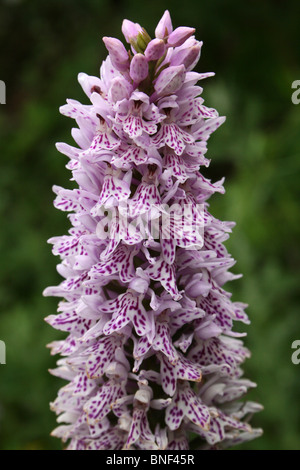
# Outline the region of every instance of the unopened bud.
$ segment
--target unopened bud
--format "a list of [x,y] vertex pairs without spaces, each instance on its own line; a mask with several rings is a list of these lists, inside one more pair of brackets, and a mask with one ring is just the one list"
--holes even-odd
[[122,24],[122,32],[127,42],[131,45],[132,41],[136,41],[138,34],[142,32],[143,28],[137,23],[133,23],[132,21],[125,19]]
[[120,71],[122,72],[127,70],[129,66],[129,58],[128,53],[125,48],[122,42],[116,38],[108,37],[103,37],[104,43],[109,53],[112,64]]
[[195,45],[194,46],[185,48],[178,51],[175,50],[172,56],[170,63],[173,66],[177,65],[182,64],[185,66],[186,70],[192,69],[199,59],[200,55],[201,47],[202,43],[199,43]]
[[130,64],[130,76],[134,82],[138,84],[146,78],[148,74],[148,62],[146,58],[143,54],[139,53],[135,55],[134,55],[132,60]]
[[161,39],[156,38],[156,39],[151,40],[148,44],[145,51],[145,55],[148,60],[148,61],[152,61],[160,59],[163,55],[165,51],[166,47],[164,41]]
[[122,26],[122,31],[125,38],[128,43],[131,44],[135,51],[139,53],[144,53],[148,43],[152,40],[149,35],[145,29],[141,27],[138,23],[134,23],[128,20],[124,20]]
[[156,38],[158,38],[163,39],[169,35],[170,35],[173,30],[170,14],[168,10],[166,10],[163,15],[158,24],[155,30],[155,34]]
[[168,40],[168,45],[173,47],[177,47],[182,45],[187,39],[195,33],[195,28],[185,27],[178,27],[169,35]]

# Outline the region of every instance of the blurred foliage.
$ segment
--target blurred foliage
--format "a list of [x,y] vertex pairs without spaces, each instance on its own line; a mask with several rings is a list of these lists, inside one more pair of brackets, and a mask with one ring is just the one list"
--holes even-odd
[[51,236],[65,233],[68,225],[65,215],[53,209],[51,186],[55,184],[67,186],[69,175],[65,167],[66,159],[57,153],[54,146],[55,141],[70,141],[71,121],[59,115],[58,108],[69,97],[87,102],[75,76],[82,71],[95,76],[106,53],[100,37],[106,35],[120,37],[123,17],[142,23],[151,34],[164,9],[169,8],[174,24],[197,27],[197,38],[205,42],[198,71],[215,71],[217,76],[204,82],[204,97],[208,106],[216,107],[228,120],[211,139],[207,156],[212,159],[211,167],[204,174],[214,180],[226,175],[226,196],[216,195],[211,201],[211,212],[224,220],[235,220],[238,224],[226,246],[237,260],[235,272],[242,272],[244,277],[228,286],[235,299],[249,303],[248,312],[252,322],[245,342],[253,352],[245,367],[247,376],[259,386],[249,393],[249,398],[261,402],[266,409],[254,418],[255,425],[264,428],[264,436],[244,446],[249,449],[300,449],[300,368],[291,363],[291,342],[300,338],[299,301],[299,234],[300,108],[291,103],[291,82],[300,78],[299,61],[300,1],[265,0],[244,2],[236,0],[193,0],[165,2],[152,0],[151,5],[141,1],[69,0],[1,0],[0,5],[0,78],[7,84],[7,104],[0,107],[1,170],[0,174],[1,254],[0,277],[0,338],[7,344],[7,365],[0,365],[0,449],[58,449],[62,444],[48,435],[55,425],[55,416],[48,409],[61,383],[46,371],[56,363],[44,345],[60,336],[43,322],[43,317],[56,311],[57,299],[44,299],[41,294],[46,285],[56,285],[60,279],[55,270],[56,261],[45,241]]

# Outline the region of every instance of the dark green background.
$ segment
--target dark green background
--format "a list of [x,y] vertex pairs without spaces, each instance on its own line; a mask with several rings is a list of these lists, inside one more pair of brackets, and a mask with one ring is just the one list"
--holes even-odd
[[0,217],[1,222],[0,255],[0,337],[7,344],[7,364],[0,367],[0,449],[53,449],[61,447],[60,442],[48,436],[55,424],[55,417],[48,409],[61,383],[46,371],[55,364],[44,344],[61,336],[42,321],[45,316],[55,312],[58,299],[43,298],[41,294],[44,287],[60,282],[55,267],[56,262],[46,241],[49,237],[65,233],[68,226],[65,215],[53,208],[51,186],[55,184],[70,187],[69,174],[64,166],[67,160],[54,149],[55,141],[73,142],[69,132],[74,123],[58,113],[58,108],[69,97],[88,103],[75,78],[80,71],[96,76],[101,62],[107,55],[101,40],[103,35],[121,37],[121,22],[124,17],[139,22],[152,34],[165,8],[170,8],[174,26],[184,25],[197,27],[197,39],[205,41],[198,71],[216,71],[216,77],[203,82],[205,103],[227,116],[227,122],[210,138],[207,156],[213,160],[205,175],[215,180],[226,175],[226,195],[215,195],[211,202],[212,213],[225,220],[235,220],[238,224],[226,246],[237,260],[234,271],[245,276],[227,287],[234,291],[234,298],[250,304],[248,312],[252,321],[246,343],[252,351],[252,357],[245,365],[247,376],[259,384],[249,395],[250,399],[260,401],[266,409],[254,418],[255,425],[264,428],[264,436],[244,446],[250,449],[300,449],[300,367],[291,363],[291,343],[300,337],[299,284],[299,235],[300,107],[291,103],[291,83],[300,78],[300,1],[191,0],[166,2],[84,0],[7,0],[0,2],[0,78],[7,84],[7,104],[0,106]]

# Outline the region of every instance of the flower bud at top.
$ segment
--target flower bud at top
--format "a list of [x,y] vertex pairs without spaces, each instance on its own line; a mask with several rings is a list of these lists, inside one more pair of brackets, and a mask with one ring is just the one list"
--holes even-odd
[[155,60],[157,60],[162,57],[166,49],[164,41],[161,39],[156,38],[152,40],[148,43],[148,44],[145,51],[145,55],[148,61]]
[[191,36],[195,33],[195,28],[185,27],[178,27],[169,35],[168,40],[167,42],[169,46],[176,47],[180,46]]
[[192,69],[195,64],[199,59],[202,43],[197,42],[194,46],[185,48],[180,50],[175,50],[172,56],[170,63],[170,65],[174,66],[176,65],[183,64],[187,70]]
[[168,10],[166,10],[159,22],[155,30],[155,34],[156,38],[158,38],[163,39],[169,35],[170,35],[173,30],[170,14]]
[[148,62],[146,58],[143,54],[139,53],[135,55],[134,55],[132,60],[130,64],[130,76],[134,82],[138,84],[146,78],[148,74]]
[[109,53],[112,64],[120,71],[122,72],[127,70],[129,66],[129,58],[128,53],[125,48],[122,42],[116,38],[108,37],[103,37],[104,43]]
[[185,77],[185,68],[183,64],[179,66],[171,66],[163,70],[160,74],[157,79],[154,87],[158,95],[164,95],[171,94],[175,92],[183,85]]
[[135,51],[139,53],[144,53],[148,43],[152,40],[149,35],[145,29],[141,27],[138,23],[134,23],[128,20],[123,20],[122,31],[124,35],[127,42],[131,44]]
[[127,42],[130,44],[137,39],[138,34],[142,32],[143,28],[137,23],[133,23],[133,22],[126,19],[124,19],[122,25],[122,32]]

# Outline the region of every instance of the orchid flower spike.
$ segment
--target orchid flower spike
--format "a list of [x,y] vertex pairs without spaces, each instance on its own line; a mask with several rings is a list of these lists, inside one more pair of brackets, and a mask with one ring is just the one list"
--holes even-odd
[[50,407],[57,413],[59,425],[52,434],[66,442],[68,449],[79,450],[129,449],[156,450],[216,449],[230,447],[259,436],[262,430],[252,428],[248,419],[262,407],[254,402],[245,402],[242,398],[255,384],[243,377],[241,366],[250,353],[234,328],[234,322],[249,323],[244,303],[232,301],[230,293],[224,290],[224,283],[239,277],[229,271],[235,262],[223,245],[235,223],[217,220],[208,210],[208,199],[215,193],[224,193],[223,180],[213,183],[201,173],[211,162],[206,156],[208,138],[225,120],[216,110],[205,105],[197,82],[214,74],[191,71],[199,59],[202,43],[194,38],[194,28],[180,27],[174,30],[167,10],[157,25],[153,40],[139,24],[124,19],[122,29],[131,51],[117,38],[103,37],[109,55],[102,64],[99,78],[80,73],[78,79],[90,102],[89,106],[70,99],[60,110],[62,114],[75,119],[77,127],[71,131],[77,146],[58,142],[57,149],[69,158],[67,165],[77,186],[74,190],[54,186],[56,208],[67,212],[71,225],[68,234],[51,238],[53,254],[61,257],[58,272],[64,278],[58,286],[48,287],[43,294],[62,298],[58,305],[58,313],[45,318],[53,328],[65,332],[66,338],[50,343],[51,353],[61,355],[53,374],[67,381]]

